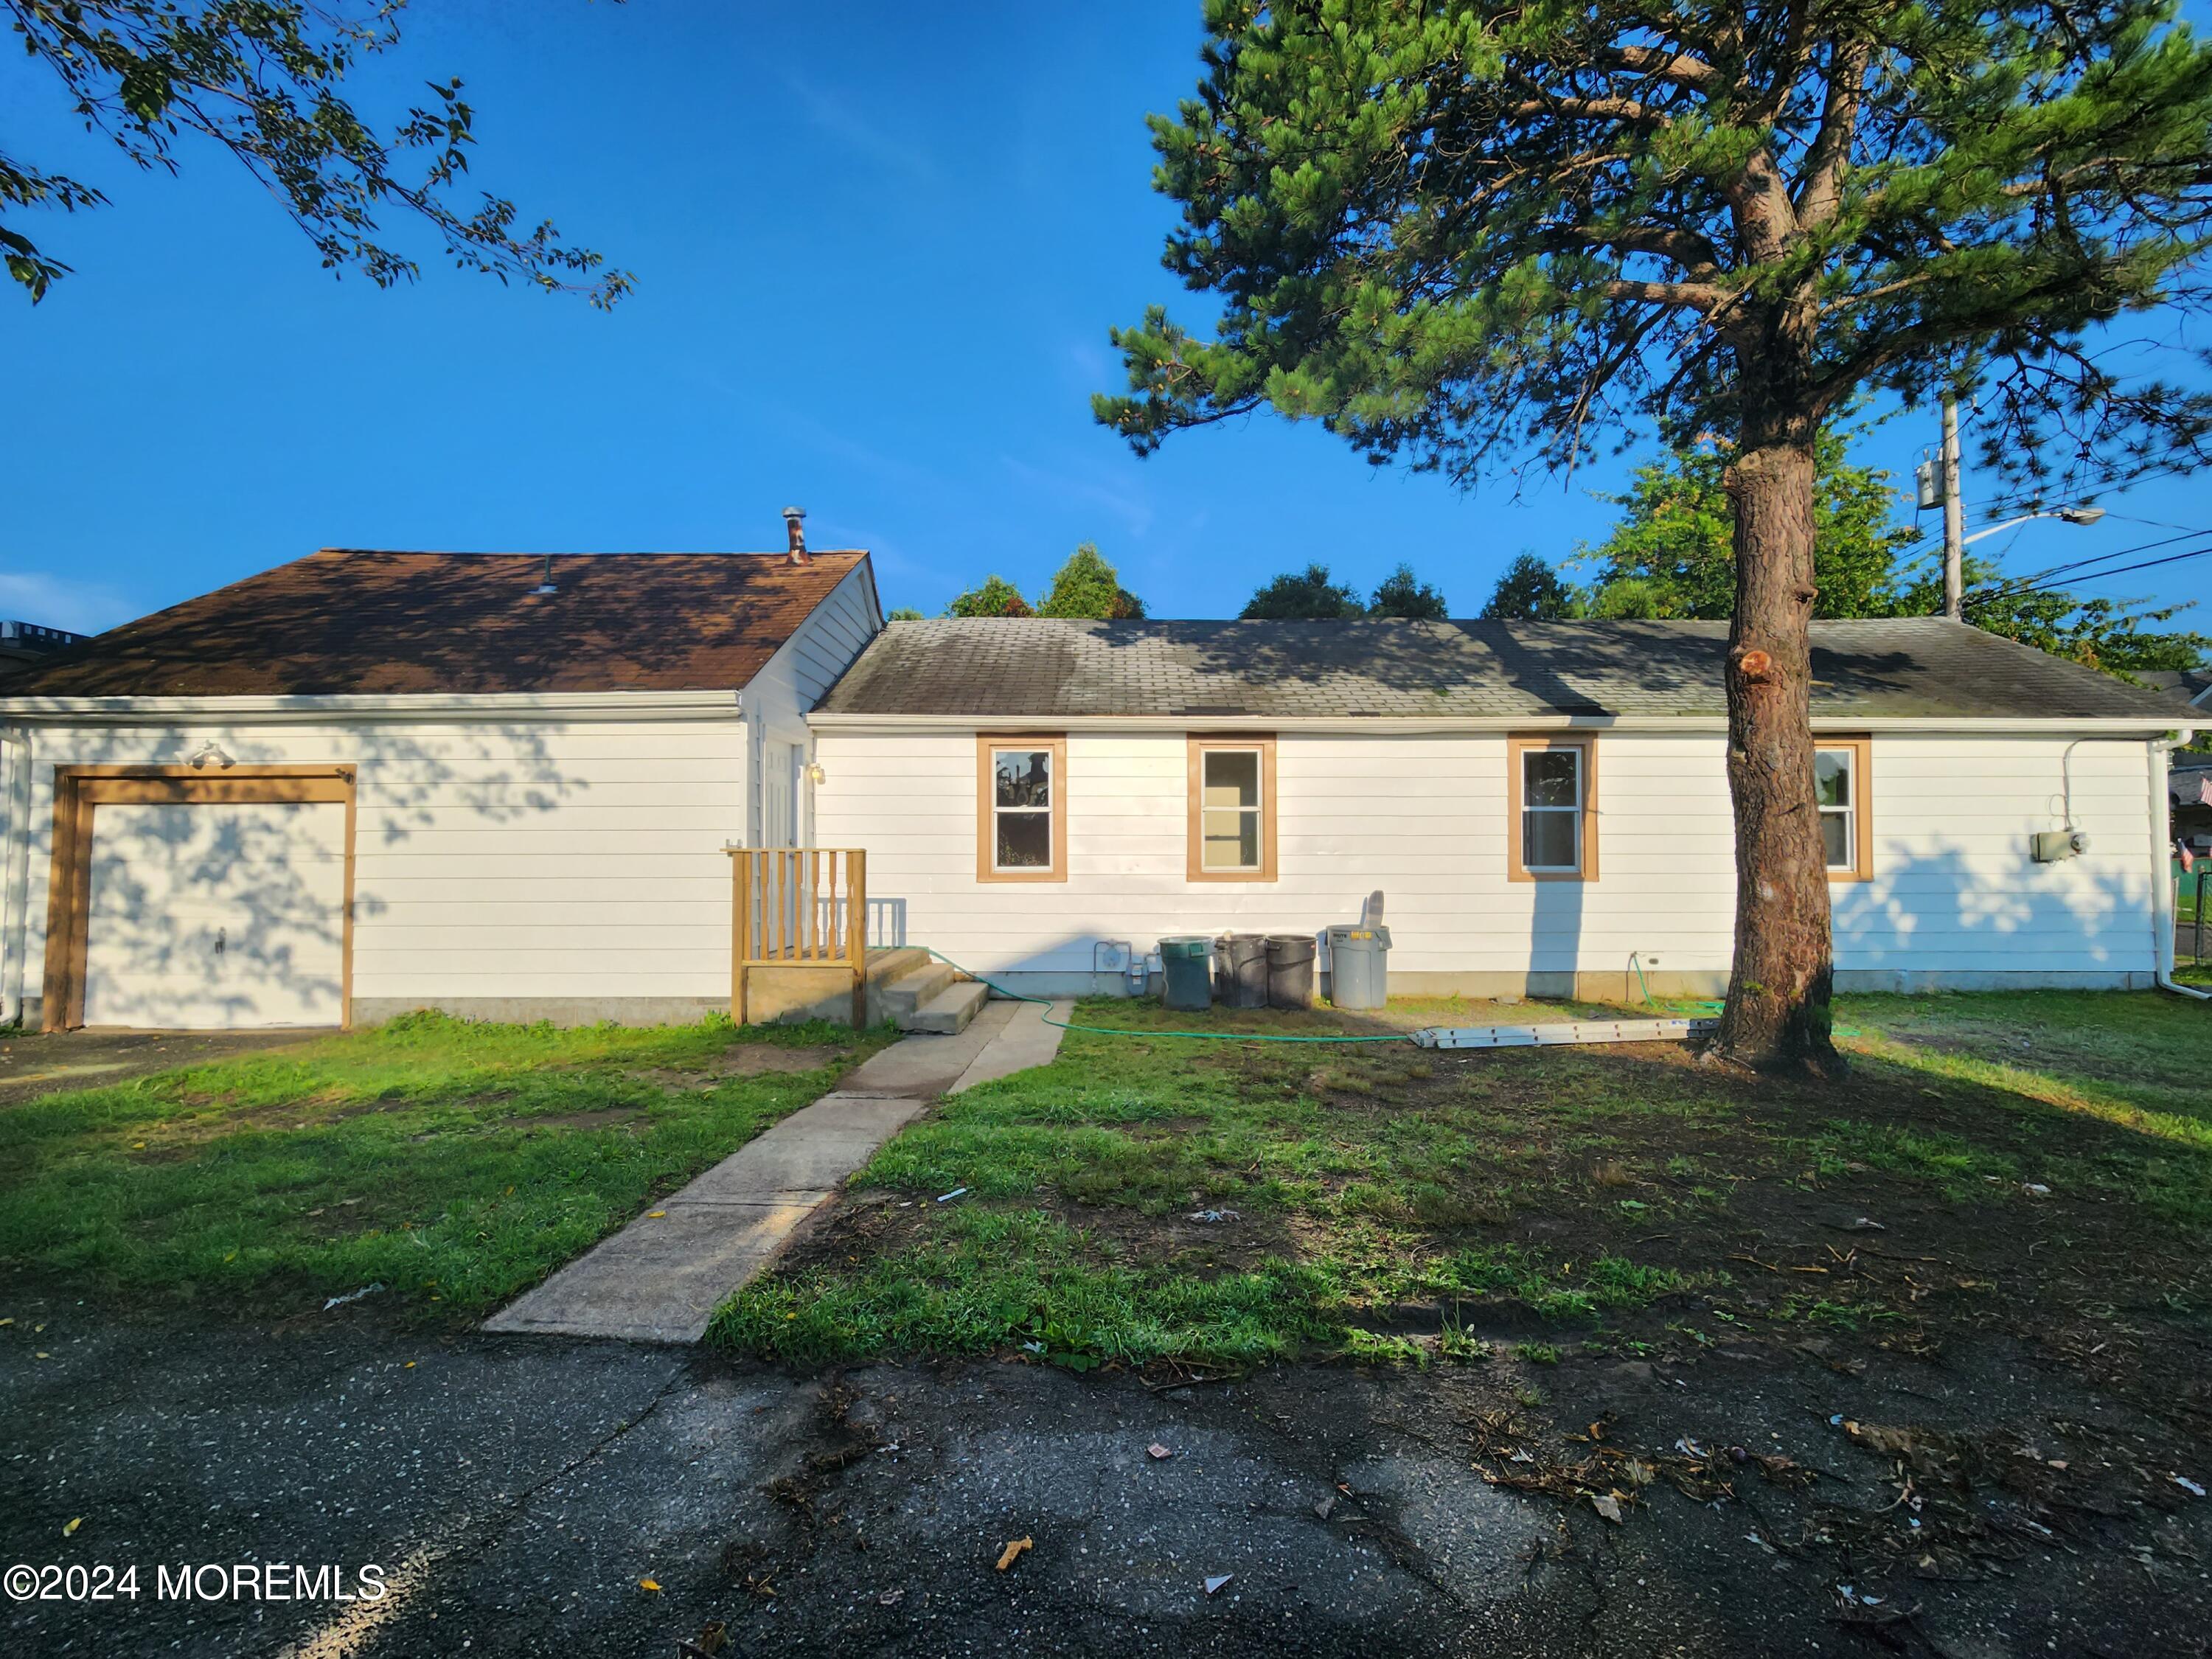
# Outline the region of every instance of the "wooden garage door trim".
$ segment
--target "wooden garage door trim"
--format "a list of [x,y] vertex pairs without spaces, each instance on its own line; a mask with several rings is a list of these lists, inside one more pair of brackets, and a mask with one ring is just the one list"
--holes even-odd
[[100,805],[332,803],[344,807],[341,954],[341,1025],[351,1026],[356,780],[352,766],[235,766],[214,774],[185,766],[86,765],[57,766],[54,782],[54,820],[41,1015],[41,1029],[51,1031],[82,1026],[85,998],[94,813]]

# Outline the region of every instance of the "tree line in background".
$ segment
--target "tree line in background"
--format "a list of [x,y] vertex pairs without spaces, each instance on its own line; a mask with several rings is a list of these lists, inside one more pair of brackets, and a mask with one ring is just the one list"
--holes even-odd
[[[1143,601],[1121,585],[1116,568],[1102,556],[1094,543],[1085,542],[1058,568],[1043,594],[1032,605],[1014,583],[993,572],[980,585],[957,596],[942,614],[955,617],[1039,617],[1068,619],[1127,620],[1141,618],[1146,614]],[[924,615],[920,610],[903,608],[889,612],[890,621],[921,620]]]
[[[1621,508],[1621,519],[1601,543],[1583,546],[1556,567],[1530,550],[1518,555],[1498,579],[1480,617],[1502,620],[1729,619],[1736,590],[1733,509],[1725,485],[1729,446],[1711,437],[1637,469],[1626,492],[1605,497]],[[1817,441],[1814,615],[1823,619],[1937,616],[1942,598],[1940,554],[1919,529],[1896,518],[1898,495],[1889,471],[1851,460],[1847,434],[1832,427]],[[2100,599],[2001,578],[1995,563],[1967,556],[1968,619],[1989,631],[2106,672],[2124,675],[2195,666],[2212,650],[2212,638],[2163,627],[2191,606]],[[1317,561],[1264,583],[1238,613],[1243,619],[1338,620],[1366,617],[1441,621],[1449,615],[1444,594],[1401,562],[1366,599]],[[1144,601],[1121,585],[1116,569],[1086,542],[1059,569],[1036,604],[998,574],[952,600],[946,616],[1135,619],[1147,615]],[[900,610],[892,619],[920,619],[921,611]]]
[[[1352,585],[1333,581],[1328,566],[1313,562],[1303,572],[1281,574],[1258,589],[1239,614],[1242,617],[1280,620],[1336,620],[1370,617],[1443,620],[1449,613],[1443,592],[1419,580],[1409,566],[1401,562],[1364,602]],[[1036,617],[1108,620],[1142,619],[1147,614],[1143,600],[1121,586],[1115,568],[1087,541],[1056,572],[1043,595],[1032,605],[1012,582],[994,573],[955,598],[942,614],[955,617]],[[902,608],[889,612],[889,620],[921,620],[924,614],[917,609]]]
[[[1559,567],[1524,550],[1500,577],[1480,615],[1489,619],[1729,619],[1736,594],[1734,513],[1724,480],[1732,456],[1727,443],[1709,438],[1638,469],[1626,493],[1607,497],[1623,509],[1620,520],[1601,544],[1582,548]],[[1893,515],[1896,495],[1889,472],[1851,461],[1845,433],[1832,426],[1820,434],[1816,444],[1813,615],[1824,619],[1936,616],[1942,600],[1940,550]],[[1987,630],[2109,672],[2124,674],[2194,666],[2212,644],[2203,634],[2162,628],[2190,606],[2085,597],[2059,588],[2002,580],[1995,564],[1967,555],[1967,619]]]

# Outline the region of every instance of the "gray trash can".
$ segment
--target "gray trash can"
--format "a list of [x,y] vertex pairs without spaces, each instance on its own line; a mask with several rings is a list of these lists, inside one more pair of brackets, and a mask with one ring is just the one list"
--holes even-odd
[[1330,1000],[1337,1008],[1370,1009],[1384,1007],[1387,1000],[1387,955],[1390,943],[1388,927],[1338,924],[1327,928],[1330,956]]
[[1204,1011],[1211,1006],[1208,965],[1212,943],[1203,935],[1163,938],[1158,945],[1164,969],[1163,997],[1166,1008],[1181,1011]]
[[1268,1005],[1268,939],[1264,934],[1234,933],[1223,936],[1216,944],[1217,999],[1229,1008],[1257,1009]]
[[1268,1005],[1278,1009],[1302,1009],[1312,1006],[1315,959],[1318,951],[1315,939],[1309,936],[1269,935],[1266,937]]

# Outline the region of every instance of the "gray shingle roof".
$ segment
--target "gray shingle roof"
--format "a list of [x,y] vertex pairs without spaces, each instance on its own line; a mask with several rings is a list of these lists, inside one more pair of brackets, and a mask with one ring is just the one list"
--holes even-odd
[[[1511,717],[1543,714],[1714,715],[1725,713],[1721,674],[1727,624],[1699,622],[1067,621],[1032,618],[976,618],[891,623],[833,689],[821,707],[830,714],[1046,718],[1110,716],[1326,718]],[[2172,724],[2176,710],[2164,698],[1962,623],[1917,618],[1814,623],[1814,714],[1818,718],[1953,718],[2144,719],[2146,725]]]

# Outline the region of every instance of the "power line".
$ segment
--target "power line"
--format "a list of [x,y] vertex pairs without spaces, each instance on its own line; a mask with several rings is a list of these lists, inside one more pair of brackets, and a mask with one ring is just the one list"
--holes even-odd
[[[2097,573],[2087,578],[2077,578],[2074,580],[2097,580],[2136,570],[2145,569],[2212,555],[2212,544],[2166,557]],[[2042,586],[1987,591],[1980,594],[1966,596],[1966,605],[1977,605],[2046,592],[2062,591],[2059,583]]]
[[2195,536],[2212,535],[2212,529],[2194,529],[2176,535],[2111,550],[2102,554],[2056,565],[2026,575],[2008,578],[1983,591],[1985,597],[1994,595],[2007,588],[2046,583],[2057,577],[2068,576],[2075,580],[2088,580],[2112,572],[2088,572],[2088,567],[2141,552],[2153,550]]
[[[2112,465],[2069,481],[2075,489],[2097,489],[2111,486],[2128,487],[2141,482],[2196,471],[2203,463],[2198,459],[2172,460],[2139,470]],[[2046,492],[2002,498],[1987,507],[1992,517],[2050,499]]]

